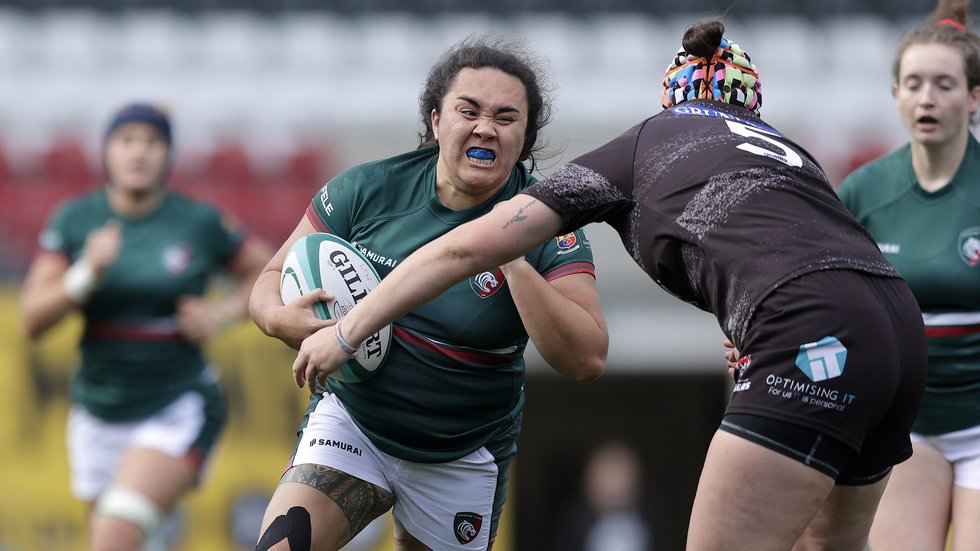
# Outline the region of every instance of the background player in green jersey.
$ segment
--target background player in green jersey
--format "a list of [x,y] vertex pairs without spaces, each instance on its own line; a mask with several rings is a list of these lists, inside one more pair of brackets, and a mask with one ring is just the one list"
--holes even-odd
[[[393,344],[384,365],[367,381],[347,384],[331,380],[317,384],[295,455],[267,510],[256,550],[337,550],[374,518],[394,506],[395,538],[398,550],[490,549],[504,501],[508,466],[515,453],[524,402],[524,350],[530,337],[540,354],[558,371],[584,383],[597,378],[603,370],[608,338],[596,290],[590,245],[579,230],[550,240],[521,258],[465,281],[394,322]],[[465,41],[450,49],[431,70],[420,97],[420,114],[424,128],[418,150],[355,167],[330,180],[313,200],[306,214],[255,284],[249,308],[260,329],[295,347],[317,330],[334,324],[314,318],[310,305],[323,296],[312,293],[284,307],[278,295],[284,254],[295,240],[314,231],[330,232],[353,242],[372,260],[382,279],[415,249],[493,208],[535,181],[521,161],[534,158],[540,131],[549,118],[549,106],[532,59],[514,45],[488,38]]]
[[874,550],[942,550],[952,524],[952,551],[975,549],[980,541],[980,146],[969,130],[980,103],[980,39],[966,27],[968,2],[941,2],[927,22],[905,37],[899,48],[894,67],[893,93],[899,114],[909,133],[909,143],[892,153],[862,167],[846,179],[839,190],[840,198],[874,237],[885,256],[906,279],[922,309],[928,339],[929,371],[924,400],[912,429],[914,456],[895,469],[880,506],[870,537]]
[[[85,503],[90,515],[90,547],[93,551],[159,549],[159,527],[179,499],[195,485],[224,421],[225,409],[213,376],[207,369],[199,346],[226,323],[244,318],[249,290],[271,251],[259,241],[247,238],[211,207],[169,191],[166,184],[172,154],[171,127],[167,114],[153,105],[131,103],[116,113],[107,127],[104,145],[105,185],[62,206],[51,218],[41,237],[41,250],[33,261],[25,281],[21,301],[23,330],[30,338],[38,338],[73,310],[80,310],[85,320],[81,345],[81,364],[70,389],[74,403],[67,427],[73,493]],[[201,299],[211,273],[227,268],[238,284],[221,302],[209,303]]]

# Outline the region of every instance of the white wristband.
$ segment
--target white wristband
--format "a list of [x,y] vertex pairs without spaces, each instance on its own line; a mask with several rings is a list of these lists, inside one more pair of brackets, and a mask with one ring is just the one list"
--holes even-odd
[[341,332],[340,323],[341,320],[337,320],[339,321],[335,325],[335,335],[339,345],[346,354],[352,355],[358,352],[358,348],[350,345],[343,336]]
[[63,276],[63,287],[68,297],[77,304],[83,304],[87,302],[95,288],[97,283],[97,276],[95,271],[91,264],[83,259],[80,259],[70,266]]

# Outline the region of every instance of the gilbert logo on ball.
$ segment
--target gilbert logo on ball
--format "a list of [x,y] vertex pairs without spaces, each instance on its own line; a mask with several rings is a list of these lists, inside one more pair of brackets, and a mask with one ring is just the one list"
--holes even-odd
[[[285,305],[317,288],[322,288],[334,296],[331,300],[317,303],[314,308],[318,317],[322,319],[341,319],[372,290],[379,284],[380,278],[369,260],[358,250],[346,240],[328,233],[313,233],[297,240],[290,248],[285,258],[280,285],[280,298]],[[337,380],[350,383],[363,381],[371,376],[381,366],[389,351],[391,344],[391,324],[362,342],[353,358],[329,376]]]

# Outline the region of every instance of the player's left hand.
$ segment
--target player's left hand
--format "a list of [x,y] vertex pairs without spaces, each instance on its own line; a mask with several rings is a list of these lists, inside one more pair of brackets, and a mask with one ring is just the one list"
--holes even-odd
[[336,337],[334,324],[321,329],[304,339],[292,367],[294,379],[298,387],[308,386],[311,393],[316,391],[317,382],[323,383],[326,376],[338,369],[353,356],[341,349]]

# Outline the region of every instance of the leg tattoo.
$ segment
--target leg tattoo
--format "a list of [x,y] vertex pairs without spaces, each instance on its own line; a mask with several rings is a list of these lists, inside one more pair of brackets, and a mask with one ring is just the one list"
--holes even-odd
[[368,523],[382,514],[392,507],[394,499],[391,493],[375,485],[333,468],[314,464],[302,464],[293,467],[282,477],[282,482],[291,482],[305,484],[318,490],[334,501],[340,508],[348,520],[352,538],[360,532]]

